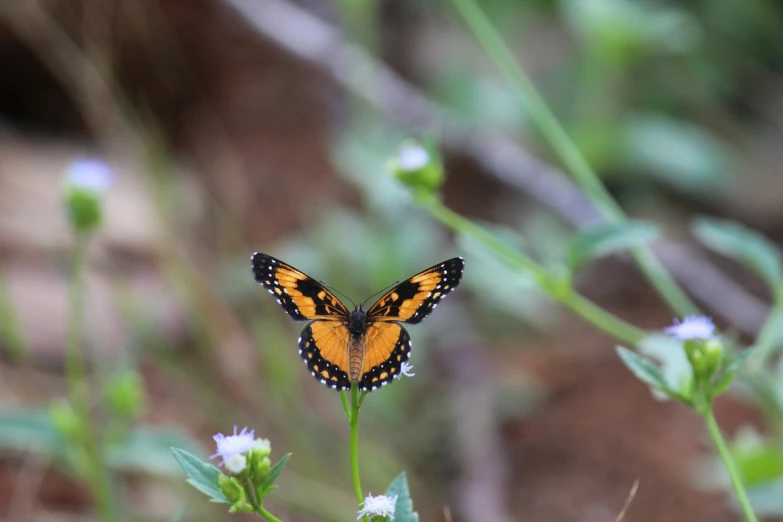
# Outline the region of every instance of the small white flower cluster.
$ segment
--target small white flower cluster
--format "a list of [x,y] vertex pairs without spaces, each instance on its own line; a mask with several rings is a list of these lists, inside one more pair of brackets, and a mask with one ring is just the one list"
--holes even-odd
[[373,497],[370,493],[362,503],[363,507],[358,513],[357,520],[365,516],[383,516],[388,517],[390,521],[394,520],[395,507],[398,496],[396,495],[392,497],[381,495]]
[[247,460],[246,453],[255,448],[259,448],[268,452],[271,448],[270,443],[268,439],[255,438],[254,431],[245,427],[237,434],[237,426],[234,426],[234,434],[227,436],[221,433],[213,436],[217,446],[217,452],[209,458],[212,459],[219,457],[222,459],[219,465],[224,467],[233,474],[241,473],[247,467]]
[[406,142],[401,146],[397,159],[399,168],[405,171],[416,171],[426,166],[430,161],[430,154],[424,147],[414,142]]
[[67,183],[72,187],[99,193],[105,192],[108,188],[113,180],[114,174],[110,166],[105,162],[99,159],[93,158],[83,158],[72,163],[68,169],[67,178]]
[[714,334],[715,326],[711,318],[704,316],[687,316],[681,321],[676,319],[674,324],[664,329],[664,332],[672,335],[676,338],[683,341],[700,339],[705,340],[714,338]]

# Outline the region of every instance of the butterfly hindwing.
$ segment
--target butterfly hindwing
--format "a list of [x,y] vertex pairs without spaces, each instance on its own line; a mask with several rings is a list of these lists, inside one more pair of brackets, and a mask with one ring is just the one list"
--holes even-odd
[[317,281],[298,270],[283,262],[263,253],[255,253],[251,256],[254,279],[277,298],[278,302],[290,317],[296,320],[343,320],[348,317],[349,312],[336,296]]
[[411,341],[407,332],[400,324],[393,322],[376,322],[368,325],[365,337],[365,353],[361,373],[359,379],[359,388],[364,391],[372,391],[392,381],[395,377],[400,375],[402,364],[408,361],[411,349]]
[[322,383],[331,388],[338,390],[351,389],[351,380],[348,374],[348,353],[349,331],[343,324],[332,321],[313,321],[304,328],[299,340],[299,353],[313,376]]
[[368,311],[368,321],[399,321],[411,324],[419,323],[435,308],[440,300],[459,285],[464,267],[464,259],[457,257],[438,264],[419,273],[396,286],[377,301]]

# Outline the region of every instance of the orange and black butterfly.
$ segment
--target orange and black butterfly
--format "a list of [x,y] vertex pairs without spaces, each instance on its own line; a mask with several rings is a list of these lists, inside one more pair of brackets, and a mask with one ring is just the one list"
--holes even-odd
[[264,253],[255,253],[251,256],[254,279],[276,297],[278,302],[294,320],[310,320],[299,338],[299,353],[313,376],[325,385],[337,390],[349,389],[354,381],[362,391],[373,391],[390,382],[401,373],[402,365],[409,360],[411,343],[409,335],[400,323],[417,324],[429,315],[443,297],[453,291],[460,283],[465,261],[458,257],[440,263],[417,274],[388,291],[365,312],[360,304],[351,311],[324,285],[289,265]]

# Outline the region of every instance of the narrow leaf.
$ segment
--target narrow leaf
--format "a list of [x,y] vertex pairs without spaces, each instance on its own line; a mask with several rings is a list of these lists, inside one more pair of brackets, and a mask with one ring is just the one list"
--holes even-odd
[[211,497],[214,501],[222,503],[231,504],[220,489],[218,481],[221,473],[216,467],[208,463],[202,461],[193,455],[183,450],[176,448],[171,448],[174,456],[188,477],[187,482],[200,491]]
[[662,391],[671,396],[673,392],[668,385],[668,384],[660,369],[649,360],[621,346],[617,346],[616,349],[619,356],[628,369],[642,381],[654,388]]
[[718,396],[726,390],[733,380],[734,375],[741,365],[755,350],[753,349],[747,349],[735,357],[726,365],[718,376],[714,380],[711,392],[711,396],[714,397]]
[[385,495],[390,497],[397,496],[394,518],[395,522],[419,522],[419,514],[413,511],[413,505],[408,485],[406,473],[402,471],[394,480],[386,491]]
[[630,221],[626,222],[603,224],[580,231],[571,240],[568,249],[568,257],[567,262],[572,271],[576,269],[587,261],[616,252],[626,250],[649,243],[658,236],[658,228],[648,223]]
[[273,483],[283,470],[287,462],[291,455],[291,453],[288,453],[277,462],[270,470],[268,477],[262,486],[261,490],[265,490]]
[[765,283],[773,290],[783,281],[783,271],[780,252],[776,246],[761,234],[736,222],[728,220],[707,218],[698,218],[693,225],[693,231],[700,241],[713,250],[740,262],[760,276]]

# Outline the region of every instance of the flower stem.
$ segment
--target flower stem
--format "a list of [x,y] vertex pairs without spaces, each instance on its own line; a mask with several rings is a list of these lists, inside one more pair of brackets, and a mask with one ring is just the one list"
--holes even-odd
[[83,446],[86,457],[86,472],[100,519],[105,522],[110,522],[116,519],[110,489],[110,476],[103,462],[101,444],[96,434],[90,418],[84,348],[84,332],[83,328],[85,300],[85,279],[88,238],[85,234],[77,233],[72,256],[69,295],[69,313],[66,338],[66,371],[69,399],[73,409],[81,424],[79,443]]
[[282,521],[273,515],[262,506],[258,506],[257,511],[257,513],[265,519],[271,522],[282,522]]
[[745,518],[746,522],[757,522],[756,516],[746,494],[741,478],[716,421],[711,406],[708,406],[703,415],[711,437],[719,453],[730,478],[738,499]]
[[[518,95],[531,118],[569,171],[576,182],[607,222],[620,222],[626,219],[623,211],[607,190],[574,142],[546,104],[522,69],[517,64],[513,55],[475,0],[451,0],[479,42]],[[666,302],[679,315],[699,314],[698,309],[649,250],[642,246],[631,250],[631,254],[647,279]]]
[[[350,452],[352,476],[358,506],[364,501],[360,480],[358,458],[358,438],[359,404],[357,396],[358,394],[358,383],[353,383],[351,389],[351,402],[350,429]],[[364,515],[363,520],[366,522],[369,520]]]
[[565,292],[561,285],[557,284],[546,269],[500,240],[490,232],[448,208],[435,197],[418,200],[434,217],[457,232],[476,240],[508,264],[533,278],[538,286],[553,299],[559,302],[590,323],[620,340],[635,345],[645,337],[644,331],[608,312],[568,288]]

